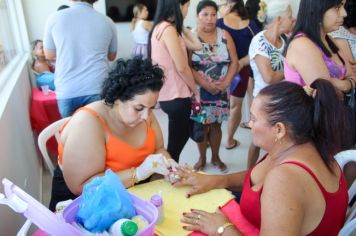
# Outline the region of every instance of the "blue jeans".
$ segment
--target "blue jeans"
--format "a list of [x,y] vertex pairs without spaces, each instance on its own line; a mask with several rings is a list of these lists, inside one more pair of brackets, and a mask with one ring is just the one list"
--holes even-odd
[[67,99],[60,99],[57,101],[60,114],[61,114],[62,118],[70,116],[79,108],[96,101],[100,100],[100,95],[96,94],[97,95],[91,95],[78,97]]

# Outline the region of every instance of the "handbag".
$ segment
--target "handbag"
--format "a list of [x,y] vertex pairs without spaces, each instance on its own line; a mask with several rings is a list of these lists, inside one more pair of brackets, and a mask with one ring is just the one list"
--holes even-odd
[[236,89],[239,84],[241,80],[240,74],[236,74],[232,80],[229,87],[229,92],[230,94]]
[[351,128],[352,134],[352,144],[355,144],[356,142],[356,89],[354,88],[353,88],[345,95],[345,99],[344,99],[347,110]]
[[201,105],[200,103],[196,101],[192,101],[191,108],[191,116],[189,131],[190,138],[196,142],[202,142],[204,139],[204,125],[195,121],[194,118],[198,116],[201,110]]
[[204,141],[204,125],[193,120],[190,120],[190,138],[196,142],[199,143]]

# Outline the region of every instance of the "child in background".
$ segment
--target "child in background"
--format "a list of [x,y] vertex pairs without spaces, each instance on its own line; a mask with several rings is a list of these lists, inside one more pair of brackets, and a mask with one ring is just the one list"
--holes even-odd
[[54,81],[54,67],[51,62],[47,61],[45,57],[43,47],[43,41],[41,40],[35,40],[33,43],[32,53],[34,58],[33,61],[32,65],[32,69],[36,75],[36,82],[38,87],[40,87],[44,85],[48,85],[50,90],[54,91],[55,90]]
[[133,52],[133,56],[137,56],[140,55],[144,58],[143,59],[147,58],[147,48],[149,33],[152,27],[152,23],[153,22],[145,20],[147,19],[149,14],[148,10],[146,6],[142,4],[136,4],[133,9],[133,14],[134,16],[131,22],[131,28],[133,37],[135,42],[135,46]]

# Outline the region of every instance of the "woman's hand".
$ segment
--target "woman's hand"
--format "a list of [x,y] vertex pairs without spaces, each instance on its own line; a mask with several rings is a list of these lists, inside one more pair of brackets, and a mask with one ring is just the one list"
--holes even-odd
[[226,217],[219,209],[214,213],[209,213],[202,210],[200,210],[192,209],[191,212],[184,212],[180,221],[188,225],[183,226],[183,229],[190,231],[199,231],[204,233],[210,236],[211,235],[216,235],[217,233],[217,229],[224,224],[229,222],[229,221]]
[[214,81],[215,86],[216,86],[219,91],[220,92],[224,92],[230,84],[229,82],[225,82],[227,81],[225,80],[221,81]]
[[186,196],[189,198],[193,195],[206,192],[214,188],[214,180],[212,176],[198,173],[194,171],[194,170],[187,166],[183,167],[178,167],[177,170],[177,175],[179,176],[178,181],[172,185],[176,187],[181,186],[191,186],[190,190],[188,191]]
[[204,82],[201,86],[210,93],[210,94],[215,95],[219,93],[220,93],[220,89],[219,88],[214,82],[215,81],[208,82],[210,81],[204,80]]
[[137,181],[141,181],[148,178],[149,177],[153,174],[155,173],[160,174],[165,176],[169,174],[170,169],[175,168],[177,167],[177,163],[172,159],[170,159],[166,158],[163,154],[152,154],[148,156],[147,156],[143,163],[139,166],[136,169],[136,173],[135,173]]
[[352,74],[356,75],[356,60],[349,60],[351,67],[352,70]]

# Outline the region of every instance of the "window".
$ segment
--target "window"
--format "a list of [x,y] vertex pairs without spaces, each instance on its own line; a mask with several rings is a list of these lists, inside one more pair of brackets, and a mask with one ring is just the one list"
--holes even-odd
[[0,73],[1,73],[8,63],[17,55],[18,51],[15,46],[15,34],[14,29],[16,29],[15,27],[11,27],[14,25],[13,18],[11,18],[10,10],[9,8],[9,4],[11,0],[0,0],[0,20],[1,24],[0,31]]

